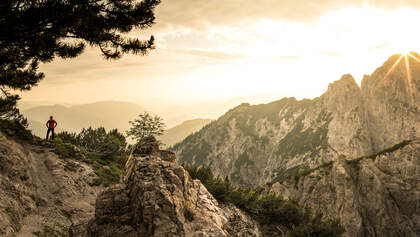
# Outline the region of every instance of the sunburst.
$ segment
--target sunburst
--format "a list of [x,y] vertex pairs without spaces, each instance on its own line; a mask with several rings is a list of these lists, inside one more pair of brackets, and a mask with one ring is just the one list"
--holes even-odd
[[412,79],[410,66],[408,58],[411,54],[409,53],[406,55],[404,55],[405,62],[407,75],[407,84],[409,94],[410,96],[411,102],[414,106],[415,101],[414,96],[414,85]]
[[393,72],[403,58],[405,56],[401,55],[400,56],[395,62],[385,75],[383,79],[384,80]]
[[[410,97],[411,102],[414,106],[415,100],[415,88],[414,83],[412,79],[411,70],[409,61],[409,57],[415,60],[419,63],[420,63],[420,59],[411,53],[407,53],[405,54],[401,54],[399,58],[396,60],[392,66],[387,72],[381,81],[385,81],[389,76],[392,73],[402,60],[404,57],[406,71],[407,75],[407,87],[408,93]],[[379,83],[378,86],[380,85]]]
[[407,55],[412,58],[418,62],[419,63],[420,63],[420,59],[418,58],[414,55],[410,53]]

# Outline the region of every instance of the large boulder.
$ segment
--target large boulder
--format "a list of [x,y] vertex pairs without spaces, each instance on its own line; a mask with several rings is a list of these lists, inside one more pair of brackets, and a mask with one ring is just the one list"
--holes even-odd
[[250,218],[239,210],[231,206],[221,207],[199,180],[193,180],[183,168],[175,162],[173,153],[159,150],[159,145],[154,138],[149,137],[139,142],[135,147],[126,165],[126,173],[123,184],[116,185],[106,190],[97,198],[95,216],[92,220],[87,223],[71,227],[70,236],[153,236],[157,237],[176,236],[249,236],[248,232],[255,236],[260,236],[257,224]]

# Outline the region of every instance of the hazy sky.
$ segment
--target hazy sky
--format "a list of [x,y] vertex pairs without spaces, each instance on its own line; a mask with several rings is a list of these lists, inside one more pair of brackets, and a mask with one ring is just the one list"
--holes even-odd
[[88,49],[80,58],[68,60],[57,60],[39,68],[46,73],[46,78],[33,90],[23,95],[24,99],[30,101],[51,101],[71,103],[81,103],[105,100],[118,100],[135,102],[146,107],[176,104],[191,104],[214,100],[225,101],[238,97],[253,98],[253,102],[267,101],[293,95],[298,98],[319,96],[325,91],[329,83],[340,78],[342,74],[351,73],[360,84],[363,75],[371,73],[393,54],[409,50],[420,51],[420,32],[417,27],[420,20],[420,0],[371,0],[235,0],[163,0],[156,12],[156,25],[146,32],[132,32],[140,37],[149,37],[152,33],[157,41],[157,48],[146,57],[126,56],[118,61],[107,61],[101,57],[97,49]]

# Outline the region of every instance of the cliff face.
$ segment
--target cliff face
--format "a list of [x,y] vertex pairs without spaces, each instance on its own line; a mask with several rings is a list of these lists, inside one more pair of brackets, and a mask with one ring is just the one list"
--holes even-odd
[[[314,168],[324,163],[336,160],[341,156],[356,157],[377,152],[405,140],[412,139],[420,136],[420,112],[419,107],[420,99],[420,63],[413,58],[419,56],[413,53],[413,57],[393,56],[370,76],[364,78],[361,89],[350,75],[345,75],[339,80],[329,85],[328,89],[322,96],[315,99],[298,101],[293,98],[287,98],[267,104],[255,105],[243,104],[233,109],[195,134],[188,137],[182,142],[174,146],[174,150],[181,161],[195,166],[206,165],[211,167],[218,176],[227,176],[236,184],[255,186],[277,181],[287,174],[296,170]],[[410,66],[408,75],[406,65]]]
[[[418,186],[419,169],[420,107],[420,55],[413,53],[407,56],[394,55],[371,75],[365,77],[360,88],[350,75],[345,75],[339,80],[329,85],[328,90],[321,96],[312,100],[297,101],[293,98],[287,98],[264,105],[255,105],[243,104],[233,109],[195,134],[188,137],[182,142],[173,147],[181,162],[185,162],[195,166],[205,165],[210,166],[216,175],[227,176],[236,184],[253,186],[270,184],[277,193],[298,199],[301,203],[309,205],[333,218],[340,218],[346,227],[348,236],[412,236],[419,235],[419,201],[420,186]],[[376,153],[405,140],[413,140],[417,141],[401,150],[382,156],[375,160],[367,159],[360,162],[357,169],[342,162]],[[282,183],[292,177],[292,181],[302,176],[306,177],[297,183]],[[330,171],[325,171],[316,167],[327,167]]]
[[380,150],[409,138],[420,137],[420,54],[412,53],[408,56],[396,55],[390,58],[383,66],[379,68],[370,76],[366,76],[362,82],[362,92],[365,105],[365,110],[368,116],[368,130],[371,136],[372,146],[374,150]]
[[220,206],[199,180],[192,180],[188,173],[179,165],[175,163],[175,156],[172,152],[159,150],[158,144],[154,138],[150,137],[137,145],[127,163],[126,168],[126,173],[123,184],[105,190],[97,199],[95,217],[87,223],[72,227],[70,236],[216,236],[261,236],[260,232],[256,223],[242,212],[231,206]]
[[418,236],[420,232],[420,207],[419,203],[420,197],[420,140],[416,140],[394,151],[384,152],[378,155],[352,160],[340,159],[330,165],[322,167],[297,178],[293,177],[272,185],[271,190],[288,198],[296,199],[302,204],[310,207],[315,211],[324,213],[328,217],[340,218],[341,222],[346,229],[348,236]]
[[6,136],[0,131],[0,236],[33,236],[33,232],[41,231],[46,228],[64,233],[66,228],[74,222],[79,222],[88,218],[93,214],[95,198],[100,188],[93,185],[96,176],[91,167],[79,162],[62,160],[48,147],[33,144]]

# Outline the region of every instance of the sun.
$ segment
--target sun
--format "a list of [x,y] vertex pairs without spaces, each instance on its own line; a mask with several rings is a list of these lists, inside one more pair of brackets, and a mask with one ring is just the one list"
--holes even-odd
[[414,82],[411,74],[410,59],[412,59],[420,63],[420,59],[409,51],[405,51],[405,55],[403,52],[400,56],[394,63],[390,69],[389,69],[385,75],[382,80],[386,80],[395,69],[400,63],[404,63],[405,65],[406,72],[407,76],[407,91],[410,98],[412,104],[415,104],[415,95],[414,91],[416,90]]

